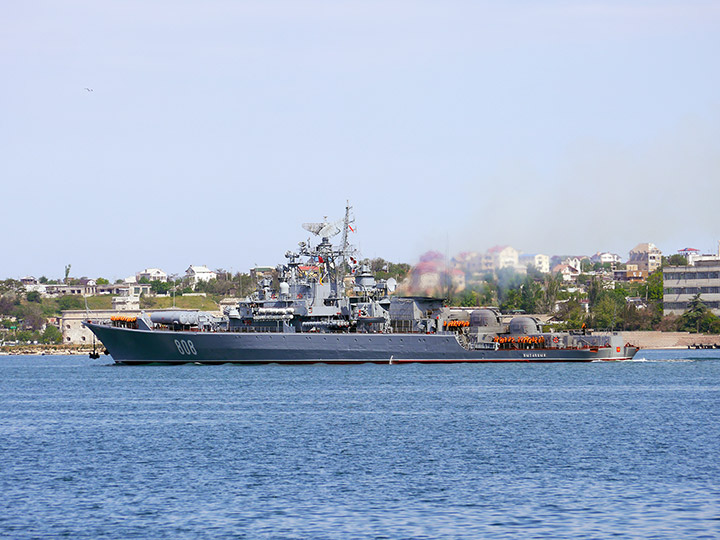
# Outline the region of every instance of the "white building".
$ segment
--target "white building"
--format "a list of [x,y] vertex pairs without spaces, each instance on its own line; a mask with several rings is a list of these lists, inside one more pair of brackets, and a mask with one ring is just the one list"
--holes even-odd
[[519,265],[519,252],[510,246],[496,246],[487,250],[487,254],[492,257],[494,269],[497,270],[508,267],[513,268],[517,268]]
[[623,262],[620,256],[616,254],[608,252],[598,252],[589,259],[594,263],[608,264],[617,264]]
[[186,270],[186,276],[190,281],[194,287],[198,282],[202,281],[206,282],[213,279],[217,279],[217,273],[210,270],[207,266],[201,265],[198,266],[192,265]]
[[42,296],[48,296],[46,284],[34,283],[36,284],[25,284],[25,288],[26,292],[38,292]]
[[168,277],[166,273],[160,269],[156,268],[148,268],[136,273],[135,277],[138,282],[144,278],[150,281],[156,281],[167,282]]
[[550,258],[548,255],[540,254],[524,254],[519,257],[520,264],[525,267],[530,266],[534,268],[538,271],[542,273],[550,273]]
[[566,264],[558,264],[553,269],[553,275],[561,274],[563,280],[568,282],[575,281],[580,274],[580,270],[570,265]]
[[577,270],[578,272],[582,270],[582,257],[568,257],[563,260],[561,264],[569,266]]

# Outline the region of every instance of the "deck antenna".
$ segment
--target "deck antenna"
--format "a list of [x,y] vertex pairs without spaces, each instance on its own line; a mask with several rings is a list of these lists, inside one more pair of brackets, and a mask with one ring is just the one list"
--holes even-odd
[[445,268],[444,275],[445,273],[446,292],[446,296],[447,304],[450,305],[451,303],[451,278],[449,274],[449,234],[450,233],[446,232],[446,240],[444,264]]

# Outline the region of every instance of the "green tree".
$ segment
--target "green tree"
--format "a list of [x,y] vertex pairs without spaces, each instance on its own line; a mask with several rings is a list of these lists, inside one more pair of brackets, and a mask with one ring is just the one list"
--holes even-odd
[[649,309],[640,309],[626,302],[621,313],[621,320],[620,325],[623,330],[650,330],[652,326],[653,311]]
[[236,294],[241,297],[246,296],[252,292],[254,285],[251,275],[246,273],[236,273],[233,278],[233,281],[237,284],[238,288]]
[[542,289],[541,285],[529,276],[527,276],[524,282],[520,287],[521,309],[528,313],[535,313],[536,311],[542,295]]
[[16,316],[23,321],[23,326],[32,330],[39,330],[45,323],[45,317],[43,313],[42,308],[39,304],[33,303],[28,303],[28,304],[17,306],[16,311]]
[[0,315],[4,315],[7,316],[12,314],[17,304],[15,297],[12,295],[2,295],[0,298]]
[[519,289],[512,288],[505,291],[504,299],[500,306],[501,312],[507,313],[516,310],[522,309],[522,297],[521,293]]
[[100,277],[96,279],[96,284],[99,285],[107,285],[110,283],[108,279],[101,277]]
[[0,282],[0,294],[12,293],[15,294],[21,294],[25,290],[23,284],[19,280],[9,279]]
[[475,283],[465,288],[463,291],[452,298],[450,303],[451,305],[468,307],[497,305],[497,298],[495,292],[495,288],[493,283],[482,282],[484,283]]
[[40,293],[37,291],[31,291],[26,294],[26,298],[28,302],[40,303],[42,300]]
[[606,291],[605,294],[600,295],[592,311],[593,319],[592,323],[596,328],[610,329],[614,329],[623,324],[623,314],[626,308],[626,303],[624,298]]
[[388,267],[388,263],[382,258],[376,258],[369,261],[369,263],[371,272],[375,274],[382,271],[386,271],[387,273]]
[[382,258],[377,258],[373,259],[364,259],[361,264],[367,264],[377,280],[386,279],[393,278],[400,282],[406,278],[412,267],[408,264],[404,263],[393,263]]
[[508,309],[521,309],[519,305],[522,301],[519,297],[519,290],[524,281],[524,276],[520,275],[512,268],[503,268],[497,271],[497,278],[494,282],[497,292],[497,297],[501,306],[504,304],[508,306]]
[[564,327],[570,329],[576,329],[581,327],[586,321],[586,314],[576,295],[572,295],[571,298],[564,302],[560,303],[556,318],[564,322]]
[[468,307],[479,306],[480,304],[480,296],[478,292],[475,288],[467,288],[453,299],[451,303],[458,306]]
[[151,291],[156,294],[166,294],[172,289],[173,285],[171,282],[165,282],[157,280],[154,280],[150,282],[151,287]]
[[554,309],[560,290],[560,282],[562,278],[558,276],[553,276],[549,274],[544,276],[544,280],[541,286],[541,291],[537,301],[536,309],[538,313],[551,313]]
[[718,334],[720,333],[720,318],[711,313],[710,312],[710,317],[706,317],[703,322],[705,326],[707,333]]
[[18,330],[15,335],[17,342],[32,342],[38,340],[38,336],[37,332],[35,332],[28,330]]
[[589,282],[587,290],[588,294],[589,307],[591,311],[595,308],[603,294],[604,291],[601,280],[595,277]]
[[58,344],[62,342],[62,334],[60,330],[56,327],[54,325],[48,324],[42,334],[40,341],[45,344]]
[[680,318],[678,323],[680,330],[688,331],[692,331],[699,333],[701,329],[701,323],[705,320],[709,310],[702,300],[700,295],[698,292],[690,301],[685,312]]
[[649,275],[646,283],[641,286],[638,292],[640,296],[647,298],[648,301],[663,302],[663,290],[664,284],[662,271],[659,268]]
[[42,303],[40,304],[42,309],[43,314],[46,318],[48,317],[60,315],[60,311],[58,308],[57,300],[53,299],[43,299]]
[[679,254],[675,254],[668,257],[662,257],[663,266],[687,266],[687,258],[684,256]]
[[479,299],[479,305],[486,306],[497,305],[498,301],[498,296],[496,284],[492,282],[485,282],[482,287],[481,291],[479,292],[480,296]]

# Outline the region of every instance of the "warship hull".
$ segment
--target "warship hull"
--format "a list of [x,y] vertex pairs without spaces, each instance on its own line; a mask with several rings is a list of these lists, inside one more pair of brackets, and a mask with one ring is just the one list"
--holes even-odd
[[445,363],[490,362],[587,362],[599,360],[629,360],[636,354],[637,348],[623,344],[619,335],[611,336],[609,346],[578,348],[488,349],[465,349],[453,333],[408,334],[334,333],[209,332],[182,332],[162,330],[145,330],[115,327],[87,322],[87,326],[103,344],[115,362],[123,364],[182,364],[187,363],[220,364],[226,363],[257,364],[277,363],[282,364],[332,363],[343,364],[366,363]]

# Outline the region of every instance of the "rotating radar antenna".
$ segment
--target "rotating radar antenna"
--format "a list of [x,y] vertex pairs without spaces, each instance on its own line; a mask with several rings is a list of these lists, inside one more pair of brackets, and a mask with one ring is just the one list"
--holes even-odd
[[339,225],[342,221],[342,220],[332,223],[327,222],[326,217],[324,222],[318,223],[303,223],[302,227],[306,230],[322,238],[329,238],[338,234],[340,231]]

